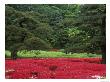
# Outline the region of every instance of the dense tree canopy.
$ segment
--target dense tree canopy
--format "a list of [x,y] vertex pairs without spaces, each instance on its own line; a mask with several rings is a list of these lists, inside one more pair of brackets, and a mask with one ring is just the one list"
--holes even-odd
[[26,49],[47,50],[52,48],[65,49],[66,52],[79,52],[98,53],[100,50],[101,52],[100,53],[104,55],[102,56],[104,60],[103,62],[106,63],[105,61],[106,55],[106,31],[105,33],[106,25],[106,5],[102,4],[86,4],[81,5],[77,4],[64,4],[60,5],[54,4],[38,4],[40,5],[30,4],[8,4],[7,3],[5,12],[6,18],[6,35],[5,39],[6,43],[6,48],[7,50],[22,49]]

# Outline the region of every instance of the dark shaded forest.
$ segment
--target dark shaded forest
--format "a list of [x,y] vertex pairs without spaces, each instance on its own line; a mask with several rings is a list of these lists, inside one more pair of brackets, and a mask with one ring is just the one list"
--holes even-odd
[[84,5],[76,4],[64,4],[60,5],[56,4],[20,4],[8,4],[6,5],[5,6],[5,26],[6,24],[5,31],[5,49],[13,52],[20,50],[41,50],[60,49],[64,49],[65,54],[66,53],[70,52],[75,53],[80,53],[84,52],[91,53],[95,53],[102,54],[103,61],[102,62],[102,63],[106,63],[106,5],[102,4],[82,4]]

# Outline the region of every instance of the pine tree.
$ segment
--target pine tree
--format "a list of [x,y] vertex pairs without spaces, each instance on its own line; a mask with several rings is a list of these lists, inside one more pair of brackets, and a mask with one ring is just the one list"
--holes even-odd
[[91,4],[87,4],[85,5],[81,5],[81,9],[79,10],[81,10],[79,16],[77,25],[81,28],[79,29],[85,31],[85,34],[89,35],[90,39],[89,37],[88,41],[90,44],[89,48],[91,49],[92,47],[92,50],[101,49],[102,53],[102,61],[103,59],[102,63],[106,64],[106,5],[102,4],[97,5],[93,4],[89,5]]

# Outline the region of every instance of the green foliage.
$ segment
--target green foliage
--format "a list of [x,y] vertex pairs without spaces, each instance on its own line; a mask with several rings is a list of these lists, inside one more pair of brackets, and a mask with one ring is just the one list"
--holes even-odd
[[46,50],[51,49],[51,46],[49,44],[45,43],[46,42],[41,39],[36,37],[31,37],[33,38],[30,38],[26,40],[25,40],[24,44],[26,45],[29,50],[34,50],[32,49],[41,50]]
[[41,57],[45,58],[46,57],[61,57],[61,55],[65,54],[61,52],[58,52],[48,51],[34,50],[29,51],[21,50],[23,51],[19,51],[18,54],[19,57],[39,57],[37,58]]
[[[33,58],[37,57],[35,58],[49,58],[47,57],[52,58],[62,58],[60,57],[65,58],[86,58],[97,57],[101,57],[101,54],[97,54],[85,53],[72,53],[74,54],[70,53],[66,54],[63,52],[59,52],[49,51],[35,50],[29,50],[31,51],[25,50],[20,50],[22,51],[18,51],[17,56],[18,54],[18,58],[31,58],[29,57]],[[6,53],[6,57],[10,57],[11,55],[12,54],[8,51],[4,52]]]
[[[24,42],[24,40],[25,40],[33,36],[33,34],[28,31],[24,28],[17,27],[14,25],[8,25],[7,27],[6,25],[5,31],[6,29],[5,38],[6,44],[5,48],[11,50],[9,49],[14,49],[15,47],[13,48],[12,46],[18,45]],[[16,48],[17,48],[18,47],[16,47]]]
[[105,9],[106,11],[106,6],[103,4],[82,4],[84,5],[76,4],[61,4],[63,5],[55,4],[11,4],[7,4],[6,7],[5,11],[6,27],[6,31],[5,36],[6,34],[5,40],[6,46],[6,50],[26,50],[48,50],[52,48],[64,49],[66,50],[61,50],[62,52],[75,53],[85,52],[94,53],[98,50],[104,50],[106,41],[105,32],[105,20],[106,14]]
[[73,52],[88,52],[95,53],[97,50],[103,50],[105,47],[103,46],[104,48],[102,49],[101,49],[103,44],[104,45],[106,45],[105,40],[106,42],[105,37],[105,27],[102,25],[103,17],[105,17],[105,8],[106,8],[104,4],[98,5],[100,4],[96,5],[92,5],[94,4],[88,5],[83,4],[85,5],[80,5],[80,11],[77,16],[76,18],[76,22],[74,23],[75,27],[71,28],[69,28],[68,33],[69,39],[69,43],[66,44],[66,50],[70,52],[70,51]]
[[40,25],[42,26],[37,28],[32,32],[34,33],[36,37],[38,37],[43,40],[47,42],[52,43],[53,39],[52,32],[53,34],[53,32],[52,28],[48,26],[48,25],[44,23],[45,24]]
[[7,50],[5,50],[5,56],[6,58],[10,58],[11,56],[11,52]]

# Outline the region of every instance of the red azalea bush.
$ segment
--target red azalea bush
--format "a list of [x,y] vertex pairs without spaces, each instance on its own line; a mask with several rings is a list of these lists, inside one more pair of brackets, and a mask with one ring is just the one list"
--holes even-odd
[[101,60],[100,58],[43,58],[35,59],[29,58],[27,59],[21,59],[13,60],[9,59],[7,60],[6,58],[6,78],[15,79],[90,79],[99,77],[103,78],[104,77],[105,79],[106,73],[106,65],[104,64],[100,64]]

